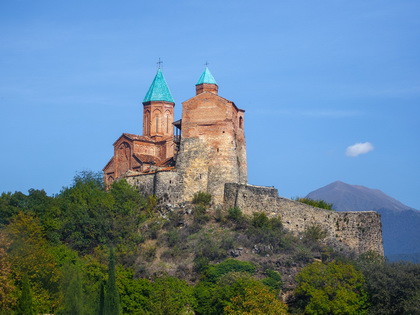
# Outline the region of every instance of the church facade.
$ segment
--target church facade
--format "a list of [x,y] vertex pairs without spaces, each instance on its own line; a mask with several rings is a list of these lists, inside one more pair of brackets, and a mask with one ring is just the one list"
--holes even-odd
[[237,107],[235,103],[218,95],[218,85],[207,66],[195,86],[195,96],[182,103],[182,118],[174,122],[174,108],[175,104],[161,69],[159,69],[143,101],[143,135],[124,133],[114,142],[114,155],[104,168],[104,180],[106,185],[110,185],[116,179],[125,178],[132,184],[137,186],[146,194],[154,194],[168,202],[178,202],[191,200],[193,194],[199,191],[204,191],[212,194],[215,203],[223,203],[224,184],[229,182],[247,184],[246,148],[244,130],[244,115],[245,111]]

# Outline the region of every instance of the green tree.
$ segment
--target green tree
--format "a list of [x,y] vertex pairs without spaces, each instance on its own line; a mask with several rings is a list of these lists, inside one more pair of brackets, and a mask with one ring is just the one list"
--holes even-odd
[[65,242],[72,248],[82,253],[89,253],[100,244],[109,244],[112,231],[112,210],[114,203],[114,199],[112,195],[105,191],[102,178],[98,174],[90,172],[83,172],[75,176],[73,186],[64,189],[57,198],[61,208],[61,218],[63,222],[63,226],[61,230],[61,239]]
[[105,290],[104,284],[102,281],[100,285],[99,300],[98,315],[104,315],[105,313],[104,309],[105,307],[105,293],[104,288]]
[[33,303],[32,298],[31,290],[28,276],[24,274],[22,281],[22,289],[21,294],[18,300],[17,308],[16,313],[18,315],[34,315],[36,314]]
[[251,275],[255,274],[256,268],[251,262],[241,261],[234,259],[227,259],[222,262],[218,264],[209,265],[205,273],[205,281],[207,281],[215,283],[224,275],[231,272],[240,272],[247,273]]
[[420,265],[405,262],[393,263],[379,262],[377,261],[372,263],[363,265],[362,269],[366,279],[366,286],[369,297],[370,305],[368,310],[369,314],[393,315],[394,314],[419,314],[420,306]]
[[[84,308],[86,314],[97,314],[99,310],[101,291],[102,291],[101,286],[104,286],[107,276],[108,267],[106,264],[102,264],[99,259],[94,257],[90,255],[85,255],[81,260],[80,267],[81,265],[82,280],[82,284],[85,303]],[[103,260],[106,261],[110,257],[104,257]],[[104,291],[102,297],[104,300]],[[109,249],[107,254],[109,256]],[[103,308],[104,303],[102,303]]]
[[16,280],[20,282],[24,275],[28,276],[31,282],[34,306],[40,312],[48,313],[54,310],[60,303],[60,284],[61,272],[58,267],[57,260],[51,252],[51,247],[46,240],[44,231],[38,219],[31,215],[19,212],[11,221],[6,230],[8,237],[12,242],[9,251],[9,255],[13,273]]
[[[247,296],[247,289],[254,290],[270,290],[259,281],[255,279],[247,272],[230,272],[225,274],[215,283],[206,281],[202,281],[196,286],[194,291],[197,301],[196,313],[199,314],[212,314],[210,315],[222,314],[226,311],[239,311]],[[256,300],[252,303],[255,308],[262,307]],[[270,298],[272,295],[270,292]]]
[[279,292],[283,285],[281,274],[275,270],[267,269],[265,272],[266,278],[262,279],[262,283],[264,284],[272,290],[277,293]]
[[63,281],[64,301],[63,309],[62,314],[67,315],[80,315],[84,314],[83,305],[84,307],[84,302],[82,288],[82,284],[80,272],[79,267],[75,265],[66,265],[64,269]]
[[278,315],[287,314],[287,306],[265,287],[262,284],[256,283],[253,285],[245,288],[243,293],[230,299],[229,304],[224,309],[224,314],[235,315]]
[[6,225],[10,222],[10,219],[20,211],[22,211],[20,199],[24,199],[26,196],[20,192],[17,192],[13,194],[9,192],[7,193],[2,193],[0,197],[0,227]]
[[366,314],[365,310],[367,302],[367,296],[363,288],[365,281],[362,273],[355,269],[353,265],[337,262],[332,262],[325,264],[319,262],[315,262],[303,268],[296,278],[298,284],[295,290],[296,297],[299,307],[304,310],[305,314]]
[[121,266],[117,266],[117,285],[120,293],[120,301],[123,314],[143,314],[151,311],[150,307],[150,298],[152,290],[152,283],[147,279],[135,279],[133,270],[129,268],[124,268]]
[[14,294],[13,294],[16,289],[13,279],[12,274],[12,268],[9,255],[7,252],[11,244],[10,240],[9,240],[4,232],[0,229],[0,314],[8,312],[10,313],[12,308],[15,306],[16,300]]
[[120,256],[126,260],[133,260],[138,256],[137,247],[136,245],[142,240],[142,237],[138,231],[140,223],[147,219],[147,213],[146,209],[147,205],[147,201],[136,188],[128,184],[126,180],[118,180],[113,183],[109,192],[113,198],[113,204],[110,215],[112,228],[110,235],[111,244],[117,248]]
[[152,286],[152,290],[150,298],[151,305],[150,308],[152,314],[163,315],[188,314],[194,314],[193,310],[195,307],[196,301],[193,294],[193,288],[184,281],[174,277],[165,276],[155,280]]
[[104,315],[116,315],[120,314],[120,299],[116,282],[115,256],[113,248],[110,252],[108,271],[108,278],[106,286],[105,296],[104,311]]
[[60,210],[54,197],[49,197],[44,190],[29,189],[28,196],[20,192],[10,193],[3,193],[0,197],[0,225],[10,223],[10,220],[20,211],[38,217],[43,228],[47,239],[52,242],[58,243],[59,239],[59,235],[58,231],[62,225],[59,216]]

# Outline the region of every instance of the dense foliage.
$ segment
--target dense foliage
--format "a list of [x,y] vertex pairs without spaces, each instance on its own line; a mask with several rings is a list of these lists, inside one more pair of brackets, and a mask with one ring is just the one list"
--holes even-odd
[[308,198],[301,197],[297,197],[293,200],[315,207],[328,210],[333,210],[333,205],[332,203],[328,203],[323,200],[315,200]]
[[331,262],[326,264],[319,262],[315,262],[303,268],[296,278],[298,284],[295,291],[300,308],[304,309],[305,314],[365,314],[367,297],[364,288],[364,278],[361,272],[356,270],[352,265],[338,262]]
[[[310,226],[300,235],[292,235],[285,230],[279,218],[269,218],[265,213],[255,213],[251,216],[245,216],[239,208],[224,209],[211,206],[211,195],[201,192],[195,194],[193,204],[170,210],[158,209],[156,196],[144,196],[122,179],[116,182],[106,191],[100,174],[82,172],[75,177],[73,184],[54,196],[49,196],[42,190],[31,189],[28,193],[3,193],[0,197],[0,314],[254,314],[364,314],[415,314],[420,308],[420,266],[412,264],[388,264],[378,257],[366,255],[355,261],[336,253],[324,243],[325,231],[317,225]],[[287,296],[288,308],[279,296]]]

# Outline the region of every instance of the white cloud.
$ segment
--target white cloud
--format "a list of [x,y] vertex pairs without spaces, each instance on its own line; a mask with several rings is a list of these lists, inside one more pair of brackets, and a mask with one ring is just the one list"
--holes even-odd
[[373,145],[369,142],[364,142],[366,143],[357,143],[348,147],[347,148],[345,153],[346,155],[351,157],[355,157],[361,154],[365,154],[373,150],[374,149]]

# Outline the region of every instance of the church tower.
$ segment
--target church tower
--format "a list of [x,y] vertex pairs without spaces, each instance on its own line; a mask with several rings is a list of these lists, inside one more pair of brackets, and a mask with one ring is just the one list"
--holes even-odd
[[207,66],[196,84],[196,95],[200,94],[204,92],[209,92],[218,95],[218,86],[216,82],[216,81],[208,68]]
[[169,137],[173,137],[174,108],[175,104],[162,72],[160,68],[159,68],[153,81],[143,101],[143,135],[148,136],[158,141],[158,140]]
[[190,200],[195,192],[204,191],[212,194],[214,203],[218,204],[223,202],[224,188],[224,183],[247,183],[246,146],[244,132],[244,111],[236,106],[234,102],[228,100],[218,95],[218,86],[210,70],[206,67],[196,84],[196,95],[183,103],[182,116],[182,127],[180,151],[178,155],[176,167],[182,178],[184,200]]

